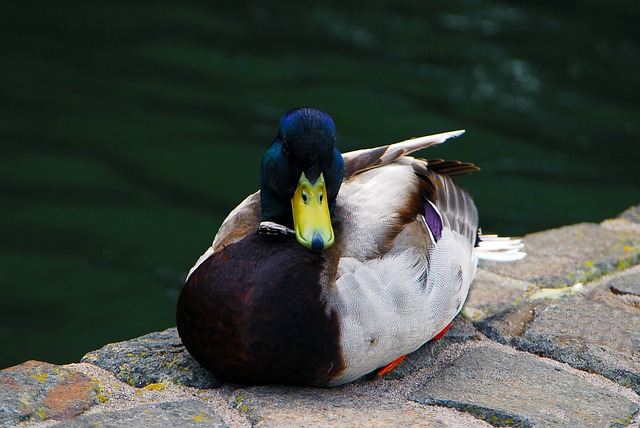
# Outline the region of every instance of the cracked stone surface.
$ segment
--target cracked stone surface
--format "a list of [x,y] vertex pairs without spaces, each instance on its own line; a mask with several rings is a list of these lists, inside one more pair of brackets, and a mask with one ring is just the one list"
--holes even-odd
[[567,363],[573,367],[593,373],[597,373],[640,393],[640,308],[629,304],[611,292],[607,291],[606,284],[617,281],[617,277],[613,277],[593,286],[592,291],[551,302],[532,302],[519,306],[508,312],[489,318],[478,323],[478,328],[489,337],[502,343],[513,346],[518,349]]
[[478,346],[466,350],[454,363],[446,367],[410,395],[410,399],[423,404],[446,406],[470,413],[497,426],[559,426],[601,427],[628,423],[640,408],[638,404],[587,381],[574,370],[525,353],[485,346]]
[[439,415],[443,413],[427,406],[418,406],[404,399],[393,399],[334,391],[309,388],[271,387],[259,387],[237,390],[231,399],[231,404],[245,413],[254,426],[267,427],[292,427],[296,426],[315,427],[337,426],[349,427],[431,426],[466,425],[470,423],[480,427],[477,421],[462,413],[454,412],[447,414],[447,419]]
[[[73,420],[55,425],[59,428],[81,428],[94,426],[109,427],[135,427],[148,426],[183,427],[188,428],[205,426],[220,428],[228,426],[206,403],[194,399],[169,402],[162,402],[151,405],[141,405],[129,409],[125,412],[119,411],[111,411],[82,415]],[[153,424],[148,423],[153,420]]]
[[[640,266],[636,266],[620,274],[613,277],[606,281],[606,286],[614,293],[620,295],[629,295],[640,299]],[[637,302],[637,299],[633,300]]]
[[91,363],[114,373],[120,380],[134,386],[141,387],[154,383],[169,381],[199,388],[211,388],[220,386],[222,383],[212,374],[195,361],[183,346],[175,327],[161,332],[155,332],[127,341],[109,344],[95,351],[87,353],[80,361]]
[[[183,348],[175,328],[108,345],[85,355],[81,363],[60,366],[39,362],[29,362],[0,371],[0,426],[24,425],[30,428],[92,426],[227,426],[231,427],[366,426],[453,426],[460,427],[507,426],[639,427],[640,417],[640,264],[640,206],[599,224],[579,224],[525,236],[528,258],[509,264],[481,263],[463,312],[467,318],[457,317],[444,338],[424,345],[383,378],[365,379],[333,389],[225,384],[201,367]],[[582,286],[563,289],[582,281]]]

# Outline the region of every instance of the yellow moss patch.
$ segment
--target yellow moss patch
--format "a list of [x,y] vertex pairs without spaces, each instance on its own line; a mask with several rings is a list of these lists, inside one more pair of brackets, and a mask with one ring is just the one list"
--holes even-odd
[[198,415],[192,416],[192,419],[197,422],[210,422],[212,419],[205,414],[200,414]]
[[244,395],[240,395],[235,398],[235,407],[242,413],[246,412],[248,410],[245,404],[244,403]]
[[40,374],[31,376],[35,379],[41,382],[43,382],[48,378],[49,374],[47,373],[42,373]]
[[549,299],[555,299],[563,297],[574,294],[583,290],[583,283],[576,283],[575,285],[566,287],[556,288],[541,288],[527,296],[528,300]]
[[632,266],[632,264],[630,260],[626,259],[620,261],[617,266],[617,269],[622,270],[624,270]]
[[162,383],[152,383],[147,385],[142,389],[149,390],[164,390],[166,387],[166,385]]

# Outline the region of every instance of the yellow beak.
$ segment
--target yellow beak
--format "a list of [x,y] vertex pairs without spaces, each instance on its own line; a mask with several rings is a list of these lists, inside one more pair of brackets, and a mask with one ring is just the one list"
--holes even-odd
[[331,221],[327,198],[325,182],[322,173],[319,177],[313,184],[308,180],[303,172],[298,183],[297,188],[291,200],[294,226],[297,240],[303,246],[315,252],[319,252],[331,246],[334,241],[334,234]]

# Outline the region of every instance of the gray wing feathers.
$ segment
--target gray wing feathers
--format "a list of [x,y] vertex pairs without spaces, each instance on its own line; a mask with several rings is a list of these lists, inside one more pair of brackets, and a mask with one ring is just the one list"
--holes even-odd
[[470,195],[464,190],[455,184],[450,177],[433,173],[432,178],[436,184],[435,189],[435,201],[433,201],[441,215],[444,225],[459,233],[467,238],[474,246],[476,241],[479,224],[477,209]]

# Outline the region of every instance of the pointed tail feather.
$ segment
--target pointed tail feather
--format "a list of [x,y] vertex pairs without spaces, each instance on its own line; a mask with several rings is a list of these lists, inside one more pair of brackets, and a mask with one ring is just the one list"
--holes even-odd
[[479,242],[476,248],[476,253],[479,259],[494,261],[513,261],[520,260],[527,256],[524,250],[523,252],[524,245],[520,239],[505,237],[500,237],[497,235],[489,235],[479,234]]
[[442,143],[448,139],[460,136],[466,131],[458,130],[448,132],[415,138],[384,146],[359,150],[343,153],[343,157],[345,164],[345,177],[388,164],[402,157],[418,150]]
[[457,130],[421,137],[413,138],[389,145],[388,149],[380,159],[383,164],[388,163],[400,157],[411,153],[418,150],[442,143],[448,139],[457,137],[463,134],[466,130]]

